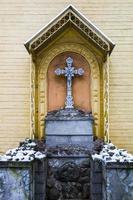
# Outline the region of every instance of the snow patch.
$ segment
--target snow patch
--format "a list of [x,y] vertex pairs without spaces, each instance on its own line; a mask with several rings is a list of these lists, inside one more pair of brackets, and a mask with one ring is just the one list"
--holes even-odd
[[42,159],[46,157],[46,154],[41,152],[37,151],[34,150],[36,146],[36,143],[30,140],[31,139],[26,139],[21,146],[13,149],[9,149],[5,154],[5,155],[0,156],[0,161],[16,161],[27,162],[27,161],[29,162],[34,160],[35,159]]
[[109,144],[105,144],[103,147],[103,148],[99,154],[96,154],[96,153],[92,155],[93,160],[97,159],[100,160],[104,161],[105,163],[112,162],[133,162],[133,155],[129,153],[125,150],[123,149],[119,149],[114,145],[111,143],[107,143]]

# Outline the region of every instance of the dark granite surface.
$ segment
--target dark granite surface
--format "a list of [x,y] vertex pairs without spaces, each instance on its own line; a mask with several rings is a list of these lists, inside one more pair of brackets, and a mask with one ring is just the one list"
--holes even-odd
[[73,200],[89,200],[90,198],[90,159],[88,158],[72,158],[68,157],[70,158],[52,158],[48,159],[48,167],[47,186],[47,199],[50,200],[61,200],[59,199],[66,200],[70,199]]
[[103,140],[97,140],[93,142],[93,148],[91,152],[88,147],[76,145],[56,146],[47,148],[43,140],[36,143],[36,151],[40,151],[45,153],[47,157],[43,159],[30,162],[22,162],[18,161],[13,162],[9,161],[0,161],[0,199],[3,200],[9,199],[7,200],[28,200],[32,199],[39,200],[45,199],[50,200],[69,200],[67,199],[76,200],[133,200],[133,162],[113,162],[105,163],[100,160],[93,160],[91,157],[92,152],[96,153],[100,152],[104,144]]
[[76,146],[72,145],[66,145],[68,146],[64,146],[48,147],[47,150],[47,157],[89,157],[91,156],[91,152],[90,149],[84,146],[74,145]]
[[83,111],[75,108],[70,108],[72,109],[62,109],[56,110],[49,112],[48,113],[45,119],[46,121],[49,120],[85,120],[90,119],[88,120],[93,120],[92,113],[86,112]]

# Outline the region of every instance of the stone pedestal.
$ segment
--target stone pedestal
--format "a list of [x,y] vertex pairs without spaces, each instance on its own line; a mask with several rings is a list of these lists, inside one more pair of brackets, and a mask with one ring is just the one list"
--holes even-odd
[[89,152],[87,148],[73,147],[60,147],[56,148],[49,148],[48,151],[47,159],[48,163],[47,186],[47,195],[46,195],[48,200],[57,200],[61,199],[68,200],[66,199],[77,200],[89,200],[90,198],[90,156]]
[[86,113],[82,111],[75,109],[63,109],[55,111],[48,113],[45,122],[45,126],[47,153],[48,164],[47,185],[47,196],[48,200],[70,199],[75,200],[89,200],[90,198],[90,150],[92,150],[93,142],[93,119],[90,113]]
[[86,113],[80,110],[74,109],[62,109],[60,110],[49,112],[47,116],[46,115],[45,126],[46,140],[46,144],[48,147],[52,146],[76,145],[83,146],[88,146],[90,150],[91,148],[92,150],[93,138],[93,119],[90,113]]

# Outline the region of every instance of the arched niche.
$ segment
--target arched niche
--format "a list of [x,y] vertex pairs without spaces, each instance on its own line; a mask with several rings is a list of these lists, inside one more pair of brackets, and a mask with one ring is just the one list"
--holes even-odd
[[47,111],[50,111],[62,108],[64,108],[65,101],[66,97],[66,78],[63,76],[57,76],[55,73],[56,68],[59,67],[63,69],[66,65],[66,58],[68,57],[72,57],[73,59],[73,65],[76,69],[82,67],[84,71],[84,75],[80,77],[76,75],[73,79],[72,84],[72,91],[74,102],[74,106],[79,109],[83,110],[87,112],[91,112],[92,111],[91,104],[91,72],[89,64],[87,61],[81,54],[70,51],[67,52],[64,52],[56,56],[50,63],[48,68],[47,77]]
[[[92,113],[94,117],[94,131],[95,135],[99,136],[103,136],[108,142],[109,138],[109,57],[115,45],[112,41],[89,20],[84,16],[75,8],[71,5],[70,5],[64,10],[47,25],[40,30],[24,44],[31,56],[30,69],[31,78],[30,81],[30,129],[31,137],[41,138],[44,134],[45,127],[44,123],[44,119],[49,109],[48,100],[49,102],[48,79],[51,78],[47,76],[52,65],[54,65],[54,59],[57,59],[59,55],[63,55],[67,52],[71,52],[76,55],[81,55],[78,57],[82,57],[87,64],[86,65],[90,71],[89,77],[91,82],[88,82],[88,92],[84,98],[88,98],[88,103],[86,105],[78,100],[78,96],[75,94],[75,101],[77,102],[77,106],[80,106],[84,109],[92,110]],[[63,104],[65,93],[64,88],[63,91],[64,95],[61,101],[57,107],[63,106]],[[73,90],[77,91],[75,82]],[[79,77],[79,85],[81,80]],[[57,106],[53,106],[53,110]]]
[[99,77],[101,77],[100,72],[100,66],[94,53],[88,48],[81,44],[73,43],[64,43],[62,44],[54,45],[48,50],[43,52],[39,59],[37,64],[38,66],[38,132],[41,134],[45,133],[44,132],[44,119],[48,111],[47,109],[48,107],[48,101],[47,103],[48,95],[48,79],[47,81],[48,75],[47,77],[48,69],[50,64],[58,55],[63,54],[66,52],[73,52],[73,54],[78,55],[83,58],[86,62],[86,64],[90,69],[90,95],[91,99],[89,99],[91,106],[92,113],[95,119],[94,128],[95,134],[97,135],[100,131],[100,86],[101,84],[100,79],[103,80]]

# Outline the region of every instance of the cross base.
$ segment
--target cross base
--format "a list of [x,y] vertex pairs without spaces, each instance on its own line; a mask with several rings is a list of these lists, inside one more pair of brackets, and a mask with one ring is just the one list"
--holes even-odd
[[73,99],[74,98],[70,95],[69,95],[66,97],[65,108],[74,108],[73,103],[74,105]]

